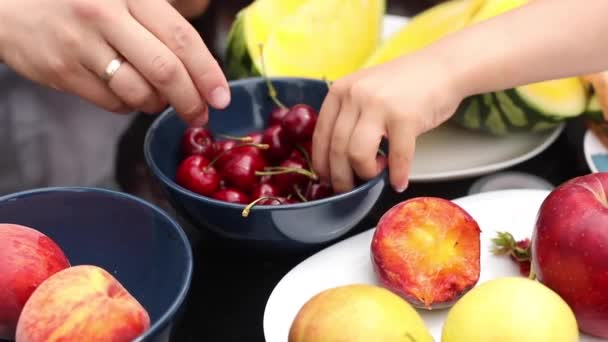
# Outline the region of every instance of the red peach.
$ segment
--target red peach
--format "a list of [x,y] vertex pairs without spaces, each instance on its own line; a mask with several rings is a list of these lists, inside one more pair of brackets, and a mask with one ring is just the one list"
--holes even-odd
[[14,339],[17,322],[24,305],[34,290],[44,281],[53,274],[70,266],[69,261],[59,246],[51,239],[37,230],[24,226],[12,224],[0,224],[0,339]]
[[81,265],[69,268],[59,272],[50,277],[37,288],[25,305],[17,326],[16,337],[16,342],[100,341],[130,342],[139,336],[150,327],[150,318],[145,308],[110,274],[100,267],[88,265]]

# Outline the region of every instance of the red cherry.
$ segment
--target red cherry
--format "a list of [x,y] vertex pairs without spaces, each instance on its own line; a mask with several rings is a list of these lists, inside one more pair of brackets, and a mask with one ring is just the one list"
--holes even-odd
[[259,183],[257,184],[256,184],[251,192],[251,198],[255,199],[267,196],[272,196],[274,197],[279,196],[279,192],[277,188],[277,187],[270,183]]
[[305,195],[306,199],[310,201],[317,200],[331,196],[334,194],[332,187],[328,185],[315,182],[309,182]]
[[183,160],[178,167],[176,174],[176,182],[180,185],[192,191],[205,196],[211,196],[219,187],[221,178],[220,175],[214,167],[208,163],[210,162],[201,155],[192,155]]
[[269,160],[277,161],[285,159],[290,153],[292,149],[292,146],[286,138],[284,131],[281,125],[274,125],[269,127],[265,130],[263,136],[262,143],[266,144],[270,147],[265,151],[265,154]]
[[313,135],[317,119],[317,112],[311,107],[304,104],[299,104],[292,107],[288,113],[286,114],[281,122],[282,127],[289,138],[297,142],[303,142],[311,139]]
[[[289,159],[293,159],[302,161],[306,163],[311,162],[311,155],[312,145],[311,141],[307,141],[296,145],[296,146],[291,153],[289,157]],[[306,154],[305,156],[303,152],[302,153],[303,150]]]
[[263,157],[258,154],[243,152],[233,152],[231,158],[221,169],[221,173],[223,177],[228,185],[244,191],[251,191],[257,183],[258,178],[256,174],[257,171],[262,171],[267,165]]
[[310,179],[316,180],[317,176],[305,167],[305,162],[299,160],[287,159],[281,163],[279,167],[271,167],[267,168],[263,171],[257,172],[258,175],[273,175],[273,182],[282,193],[291,193],[295,188],[304,189]]
[[181,147],[182,153],[186,156],[197,154],[203,155],[208,159],[212,158],[213,140],[212,134],[206,128],[200,127],[192,127],[185,130],[181,142]]
[[251,142],[257,144],[262,143],[263,136],[263,132],[254,132],[249,134],[246,136],[251,138]]
[[277,107],[270,112],[268,126],[272,126],[278,124],[280,124],[283,119],[288,112],[289,112],[289,108],[283,107]]
[[227,202],[241,204],[249,204],[249,199],[246,194],[237,189],[227,188],[226,189],[222,189],[214,193],[212,196],[214,199]]
[[267,148],[267,146],[262,145],[254,146],[251,144],[258,145],[254,143],[242,143],[238,141],[232,140],[223,140],[216,142],[216,146],[214,149],[215,153],[214,158],[218,158],[216,164],[218,169],[222,169],[226,163],[232,159],[235,155],[243,153],[247,153],[262,156],[262,148]]

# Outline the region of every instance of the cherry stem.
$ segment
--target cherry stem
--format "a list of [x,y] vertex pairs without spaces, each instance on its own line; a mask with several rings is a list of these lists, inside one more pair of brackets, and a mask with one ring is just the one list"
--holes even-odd
[[253,140],[253,138],[248,136],[242,137],[228,135],[222,134],[218,134],[218,136],[220,136],[230,140],[234,140],[244,142],[252,142]]
[[312,164],[311,159],[307,152],[305,148],[304,148],[300,145],[296,145],[296,147],[303,155],[308,165],[309,169],[313,170],[312,169]]
[[297,185],[294,185],[294,190],[296,194],[302,201],[303,202],[307,202],[307,200],[305,196],[302,193],[300,189]]
[[284,109],[288,109],[287,108],[282,102],[278,100],[277,96],[277,92],[276,90],[267,76],[267,75],[264,58],[263,55],[263,45],[261,42],[259,45],[260,59],[260,61],[262,69],[262,75],[264,78],[268,88],[269,94],[274,103],[278,106]]
[[217,161],[218,160],[232,150],[237,148],[249,146],[256,147],[262,149],[268,149],[270,145],[266,144],[248,143],[243,143],[245,144],[241,144],[233,146],[233,147],[223,151],[219,154],[213,158],[207,166],[208,167],[210,167],[214,165]]
[[531,280],[536,280],[536,275],[534,267],[534,264],[532,263],[530,263],[530,270],[528,278]]
[[258,203],[263,200],[268,199],[272,199],[277,200],[280,204],[282,200],[278,197],[274,196],[261,196],[255,200],[250,203],[243,209],[242,214],[243,217],[248,217],[252,208]]
[[256,171],[255,174],[259,176],[271,175],[275,175],[289,173],[298,173],[305,176],[310,178],[313,180],[317,180],[318,176],[314,173],[308,170],[301,168],[279,167],[266,167],[264,171]]

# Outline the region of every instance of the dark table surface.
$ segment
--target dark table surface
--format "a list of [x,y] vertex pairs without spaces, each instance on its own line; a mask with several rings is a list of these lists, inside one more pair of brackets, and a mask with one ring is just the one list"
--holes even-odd
[[[251,251],[221,240],[193,227],[178,217],[191,240],[195,258],[194,276],[184,315],[177,323],[172,341],[264,341],[262,323],[266,301],[274,287],[286,273],[300,262],[318,250],[312,250],[298,254],[273,254],[269,252]],[[558,139],[546,150],[534,158],[505,171],[522,171],[536,175],[556,185],[576,176],[589,173],[583,154],[582,144],[585,128],[582,120],[574,120],[569,123]],[[155,117],[141,115],[136,118],[119,143],[116,177],[123,191],[137,195],[158,205],[174,215],[176,214],[160,193],[145,165],[142,148],[144,134]],[[374,227],[380,217],[388,208],[405,199],[418,196],[436,196],[452,199],[467,195],[469,188],[478,177],[464,180],[429,183],[413,183],[405,193],[398,195],[387,188],[372,213],[361,222],[349,236]],[[209,45],[220,59],[225,34],[237,10],[248,1],[215,1],[208,13],[194,22]],[[436,1],[389,1],[389,13],[412,15]]]

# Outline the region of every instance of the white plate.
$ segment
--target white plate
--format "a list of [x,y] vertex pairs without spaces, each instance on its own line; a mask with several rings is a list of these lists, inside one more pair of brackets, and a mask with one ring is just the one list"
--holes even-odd
[[593,173],[602,172],[608,172],[608,149],[605,147],[591,130],[587,130],[584,137],[583,146],[585,158],[588,166]]
[[[357,283],[380,285],[373,271],[370,259],[370,247],[373,228],[329,247],[308,258],[286,274],[273,291],[267,302],[263,323],[265,337],[267,342],[287,342],[288,331],[295,316],[303,304],[314,295],[323,290],[342,285]],[[478,222],[482,231],[481,236],[481,272],[478,284],[497,277],[519,275],[517,266],[508,258],[495,256],[490,252],[491,242],[497,231],[508,231],[518,239],[531,236],[538,209],[549,192],[544,190],[505,190],[478,194],[458,199],[454,201],[470,213]],[[441,329],[448,310],[439,310],[431,312],[420,310],[421,315],[436,341],[440,341]],[[580,341],[589,342],[601,340],[582,335]]]
[[[555,141],[563,129],[563,124],[553,130],[541,133],[527,133],[515,134],[500,138],[468,131],[455,127],[444,125],[418,138],[416,149],[409,181],[416,182],[428,182],[459,179],[479,176],[508,168],[528,160],[541,153]],[[385,39],[408,23],[408,19],[404,17],[387,15],[384,21],[383,35]]]

